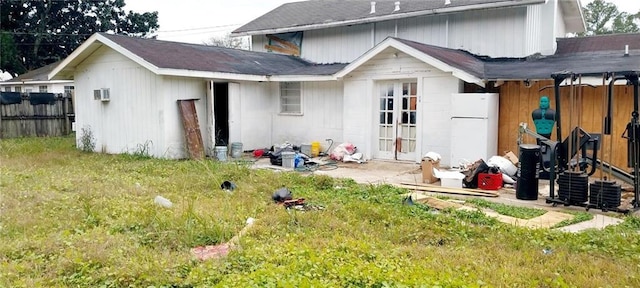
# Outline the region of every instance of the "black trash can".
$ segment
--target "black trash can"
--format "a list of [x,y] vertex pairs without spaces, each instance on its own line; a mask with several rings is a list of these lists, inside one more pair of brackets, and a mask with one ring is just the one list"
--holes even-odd
[[540,146],[533,144],[521,144],[519,147],[519,163],[517,173],[518,180],[516,186],[516,198],[523,200],[538,200],[538,186],[540,163]]

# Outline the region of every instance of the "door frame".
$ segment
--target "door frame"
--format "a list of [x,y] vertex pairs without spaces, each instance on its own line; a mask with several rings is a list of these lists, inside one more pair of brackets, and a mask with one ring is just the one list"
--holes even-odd
[[[411,161],[418,162],[421,157],[422,134],[421,91],[421,86],[422,82],[420,77],[402,77],[404,78],[382,79],[374,79],[373,84],[372,94],[370,99],[373,103],[372,124],[371,128],[372,134],[372,158],[376,159],[396,161]],[[402,108],[402,85],[405,83],[416,83],[415,126],[416,131],[415,140],[415,149],[413,152],[403,153],[397,151],[397,143],[395,139],[393,142],[393,152],[380,151],[380,110],[381,106],[380,99],[380,93],[382,88],[392,82],[394,86],[394,104],[396,101],[400,105],[394,105],[394,114],[393,133],[396,140],[399,135],[398,131]]]

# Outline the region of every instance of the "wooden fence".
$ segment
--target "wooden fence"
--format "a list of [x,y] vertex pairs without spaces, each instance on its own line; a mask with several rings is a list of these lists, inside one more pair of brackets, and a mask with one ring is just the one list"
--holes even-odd
[[[28,93],[19,94],[19,100],[15,97],[13,99],[9,96],[16,96],[15,93],[0,92],[4,103],[0,104],[0,138],[35,137],[60,136],[70,134],[72,130],[71,126],[74,119],[74,112],[72,100],[72,95],[57,94],[49,93],[33,93],[34,97]],[[16,100],[7,102],[8,99]],[[36,95],[39,99],[34,99]]]
[[[551,108],[556,110],[555,96],[552,81],[532,82],[530,86],[526,85],[522,82],[507,82],[500,86],[499,152],[510,151],[517,153],[518,149],[517,143],[519,123],[524,122],[528,124],[529,129],[535,131],[531,114],[533,110],[539,107],[540,96],[547,95],[551,101]],[[561,121],[562,137],[566,138],[574,127],[578,126],[590,133],[602,134],[606,103],[604,96],[608,88],[600,85],[595,87],[585,86],[580,89],[575,87],[573,101],[571,101],[571,89],[567,87],[561,88]],[[598,157],[603,160],[623,169],[627,170],[627,140],[622,137],[627,124],[630,120],[633,107],[633,90],[631,86],[618,85],[614,88],[613,123],[612,135],[603,137],[604,143],[601,143],[601,148],[598,153]],[[531,137],[524,137],[524,143],[535,143],[535,139]],[[555,127],[551,139],[556,140]]]

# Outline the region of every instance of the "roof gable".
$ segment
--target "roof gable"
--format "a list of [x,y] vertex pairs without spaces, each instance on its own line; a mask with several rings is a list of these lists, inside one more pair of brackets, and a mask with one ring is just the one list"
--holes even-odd
[[[452,0],[450,4],[446,4],[445,1],[425,1],[407,0],[403,1],[391,0],[379,0],[375,1],[367,0],[313,0],[284,4],[233,31],[233,35],[257,35],[290,32],[367,23],[425,15],[449,13],[471,10],[520,6],[544,3],[548,0]],[[372,14],[372,2],[375,2],[375,12]],[[396,2],[400,3],[397,11]]]
[[475,83],[484,87],[484,62],[466,51],[452,49],[429,45],[407,40],[389,37],[372,49],[348,65],[342,70],[336,74],[337,79],[344,77],[366,63],[387,48],[392,47],[400,51],[418,59],[444,72],[451,72],[453,76],[470,83]]
[[[48,75],[53,78],[69,78],[73,76],[73,69],[101,46],[105,45],[113,49],[156,74],[163,75],[190,76],[199,75],[204,78],[208,73],[214,73],[228,75],[250,75],[262,78],[274,75],[293,75],[322,76],[331,75],[342,68],[345,64],[321,65],[315,64],[293,56],[220,47],[123,36],[98,33],[91,37]],[[207,77],[214,77],[214,74]]]

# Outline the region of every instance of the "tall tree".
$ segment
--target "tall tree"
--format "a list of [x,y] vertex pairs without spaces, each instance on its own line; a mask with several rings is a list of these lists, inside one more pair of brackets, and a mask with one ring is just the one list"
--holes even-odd
[[[139,37],[155,37],[155,33],[159,27],[157,12],[138,13],[124,10],[125,0],[0,0],[0,32],[7,35],[0,38],[2,47],[9,46],[13,43],[17,54],[13,54],[4,50],[1,52],[2,62],[0,69],[5,70],[13,74],[17,74],[49,64],[64,58],[95,32],[103,32],[128,35]],[[21,60],[16,64],[15,59]]]
[[615,4],[601,0],[595,0],[586,5],[586,6],[583,10],[587,26],[587,32],[582,35],[586,35],[611,34],[616,33],[632,33],[640,31],[638,24],[640,14],[631,14],[619,11]]

